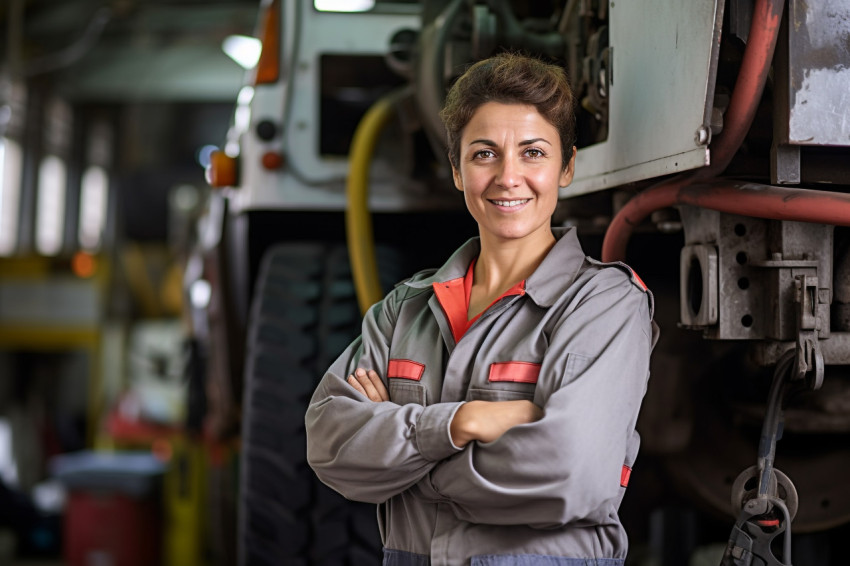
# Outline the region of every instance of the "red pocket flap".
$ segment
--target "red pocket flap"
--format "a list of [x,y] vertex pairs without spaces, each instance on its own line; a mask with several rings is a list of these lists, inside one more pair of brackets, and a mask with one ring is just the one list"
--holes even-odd
[[621,471],[621,478],[620,483],[621,487],[627,487],[629,482],[632,470],[629,466],[623,465]]
[[391,359],[388,364],[387,373],[387,378],[399,378],[419,381],[424,373],[425,365],[411,360],[401,359]]
[[488,380],[491,382],[509,382],[528,383],[537,384],[541,364],[528,362],[516,361],[510,361],[508,362],[500,362],[491,364]]

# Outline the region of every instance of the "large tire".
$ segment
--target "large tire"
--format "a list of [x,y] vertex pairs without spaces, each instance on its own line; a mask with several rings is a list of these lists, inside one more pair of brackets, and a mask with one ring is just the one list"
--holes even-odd
[[319,482],[307,464],[304,416],[310,397],[325,370],[359,332],[360,318],[345,247],[341,245],[293,243],[276,245],[265,254],[258,277],[248,324],[242,435],[239,507],[239,566],[319,565],[355,566],[381,564],[381,543],[377,528],[375,506],[348,501]]

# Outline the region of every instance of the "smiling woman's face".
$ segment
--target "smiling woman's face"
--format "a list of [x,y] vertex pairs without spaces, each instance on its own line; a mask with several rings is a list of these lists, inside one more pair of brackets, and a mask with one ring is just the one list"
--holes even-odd
[[542,117],[534,106],[489,102],[480,106],[461,133],[459,169],[452,169],[456,187],[463,192],[468,209],[478,224],[482,240],[492,240],[494,244],[504,240],[551,238],[550,221],[558,200],[558,188],[568,185],[572,180],[574,165],[574,154],[566,168],[562,167],[561,144],[557,129]]

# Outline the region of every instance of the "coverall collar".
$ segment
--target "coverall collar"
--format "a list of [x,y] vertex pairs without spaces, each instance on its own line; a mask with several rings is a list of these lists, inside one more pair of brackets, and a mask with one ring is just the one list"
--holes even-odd
[[[585,260],[585,256],[578,240],[575,228],[559,228],[553,227],[552,231],[556,239],[556,243],[535,271],[526,281],[526,293],[538,306],[550,308],[572,283]],[[404,284],[419,289],[430,287],[436,282],[444,282],[463,277],[468,269],[470,262],[480,254],[480,241],[478,236],[470,239],[455,252],[443,266],[431,275],[421,279],[415,277]]]

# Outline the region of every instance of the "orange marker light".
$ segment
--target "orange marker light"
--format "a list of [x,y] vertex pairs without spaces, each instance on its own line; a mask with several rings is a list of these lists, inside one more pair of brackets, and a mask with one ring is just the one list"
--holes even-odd
[[91,254],[81,251],[74,254],[71,261],[71,267],[73,272],[77,277],[84,278],[89,278],[93,276],[97,267],[95,258]]
[[280,21],[281,17],[280,8],[280,0],[274,0],[265,13],[261,37],[262,49],[256,70],[254,84],[269,84],[278,82],[280,74]]
[[217,188],[237,185],[237,166],[236,159],[228,155],[222,150],[211,151],[209,164],[206,168],[205,173],[205,177],[208,184],[212,187]]

